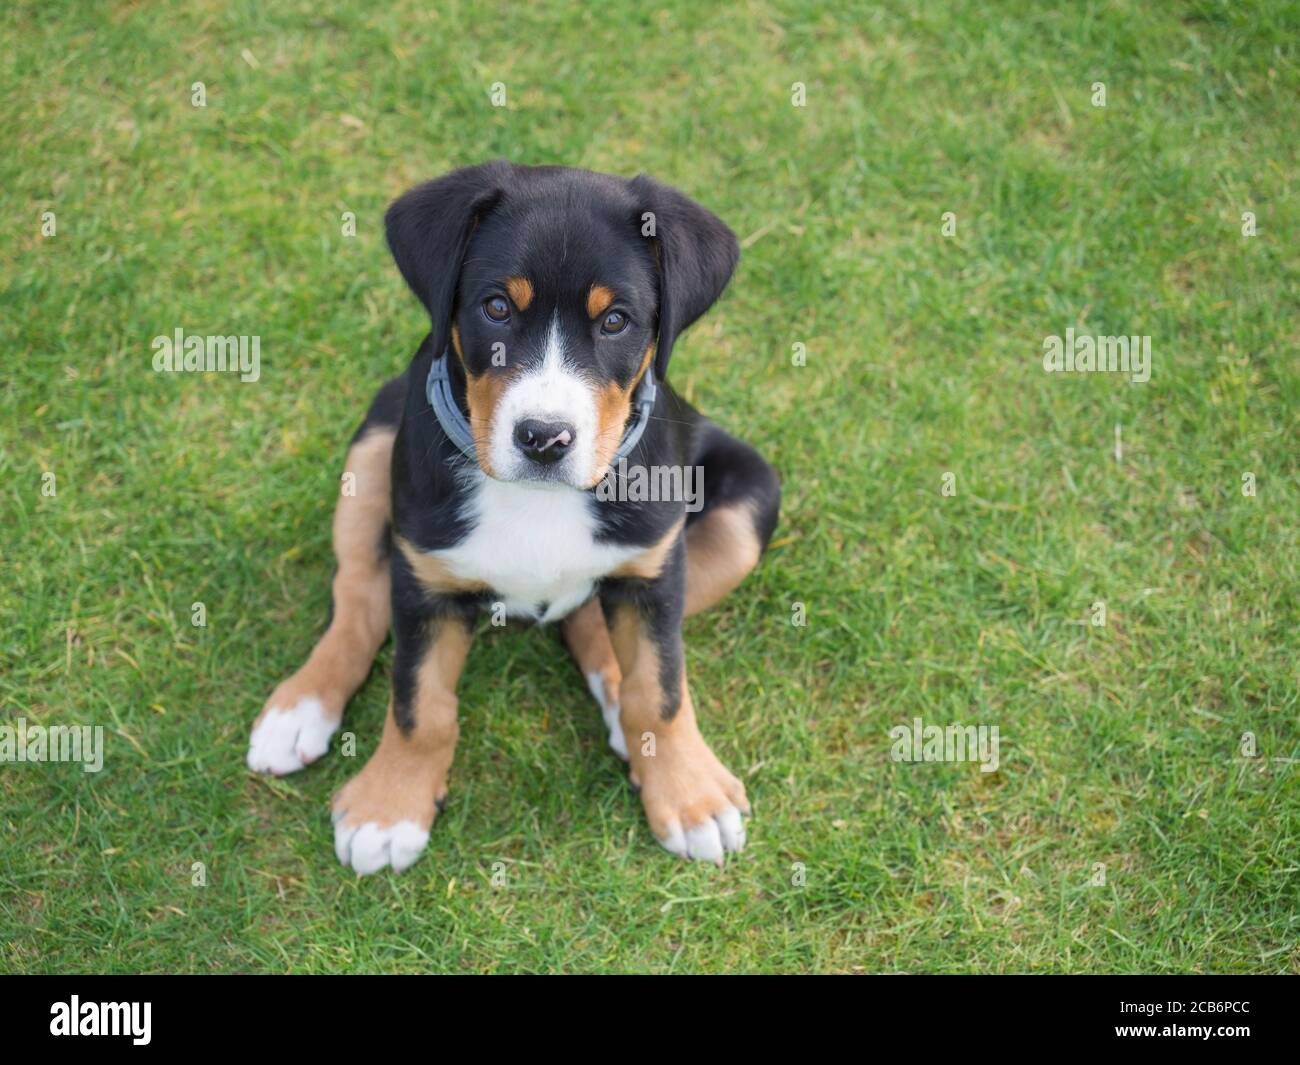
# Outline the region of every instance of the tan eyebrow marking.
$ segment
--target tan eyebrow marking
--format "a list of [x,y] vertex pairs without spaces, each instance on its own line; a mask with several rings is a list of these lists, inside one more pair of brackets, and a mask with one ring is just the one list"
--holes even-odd
[[506,289],[511,299],[519,310],[527,310],[533,299],[534,293],[532,284],[526,277],[513,276],[506,279]]
[[607,286],[597,284],[592,286],[588,295],[586,305],[589,317],[594,319],[601,315],[615,300],[615,292]]

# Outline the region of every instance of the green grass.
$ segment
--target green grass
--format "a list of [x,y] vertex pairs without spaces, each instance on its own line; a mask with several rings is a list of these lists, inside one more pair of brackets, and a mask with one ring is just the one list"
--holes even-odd
[[[661,14],[624,0],[564,15],[557,5],[202,3],[12,3],[0,15],[0,359],[0,701],[6,719],[104,725],[108,760],[97,776],[70,765],[0,764],[0,967],[8,971],[1300,971],[1297,476],[1300,16],[1295,3],[671,3]],[[729,294],[678,348],[671,376],[679,391],[774,459],[787,488],[776,546],[724,606],[687,623],[688,665],[704,734],[747,785],[755,808],[749,848],[724,871],[676,862],[658,849],[554,629],[481,631],[460,688],[463,728],[448,810],[413,870],[359,880],[336,864],[326,802],[378,743],[391,646],[348,711],[358,750],[278,782],[245,771],[249,722],[323,629],[332,566],[328,527],[346,441],[378,382],[402,369],[425,325],[383,247],[382,209],[411,183],[490,156],[658,176],[701,200],[734,227],[746,249]],[[175,329],[262,336],[261,381],[152,373],[149,339]],[[1067,329],[1153,336],[1153,379],[1044,374],[1042,340]],[[1002,768],[891,762],[889,728],[916,718],[1000,726]],[[340,236],[341,212],[357,213],[357,238]],[[190,106],[192,82],[206,82],[208,107]],[[791,106],[792,82],[807,83],[807,107]],[[1257,213],[1258,236],[1242,237],[1242,212]],[[1092,82],[1106,82],[1107,107],[1091,106]],[[1107,626],[1086,623],[1101,599]]]

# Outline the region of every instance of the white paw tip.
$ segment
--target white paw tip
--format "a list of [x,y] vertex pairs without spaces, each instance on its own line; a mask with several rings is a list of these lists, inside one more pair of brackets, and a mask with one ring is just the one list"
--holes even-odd
[[296,771],[315,761],[327,751],[330,739],[338,727],[338,722],[327,717],[319,699],[314,696],[305,696],[289,709],[272,707],[257,724],[250,735],[247,764],[255,772],[282,775]]
[[401,872],[413,865],[425,848],[429,839],[429,831],[410,820],[402,820],[390,826],[381,826],[375,822],[366,822],[358,826],[347,826],[340,824],[335,826],[335,844],[336,854],[343,865],[351,867],[359,875],[370,875],[390,865],[395,872]]
[[662,846],[671,853],[684,858],[688,857],[687,843],[679,823],[672,823],[667,836],[659,839]]
[[723,848],[727,851],[737,851],[743,848],[746,838],[741,812],[735,807],[728,807],[724,812],[715,818]]
[[728,806],[725,810],[700,824],[684,830],[680,824],[675,822],[669,827],[668,835],[658,840],[665,849],[677,856],[691,860],[706,861],[722,866],[726,852],[739,851],[745,846],[746,838],[741,812],[735,806]]
[[718,828],[714,820],[710,819],[701,824],[688,829],[685,834],[688,856],[694,860],[708,861],[721,866],[724,852]]

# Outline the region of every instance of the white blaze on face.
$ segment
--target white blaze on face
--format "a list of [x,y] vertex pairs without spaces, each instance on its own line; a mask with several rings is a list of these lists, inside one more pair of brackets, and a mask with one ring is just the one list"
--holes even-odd
[[532,419],[572,426],[574,441],[568,454],[552,468],[551,476],[571,485],[584,488],[592,482],[594,472],[596,436],[599,430],[595,398],[590,383],[566,362],[564,343],[556,315],[551,321],[542,360],[509,385],[497,404],[489,449],[492,468],[497,479],[510,481],[530,477],[538,468],[521,453],[514,440],[515,427],[522,420]]

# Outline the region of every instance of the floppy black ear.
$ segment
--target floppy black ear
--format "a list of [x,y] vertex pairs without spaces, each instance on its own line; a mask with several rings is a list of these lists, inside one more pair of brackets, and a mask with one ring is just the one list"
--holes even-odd
[[453,300],[467,244],[477,222],[501,197],[511,168],[505,161],[495,161],[458,170],[409,190],[389,207],[385,219],[387,241],[401,274],[430,314],[438,353],[448,344]]
[[656,377],[663,380],[676,337],[711,307],[725,288],[738,262],[740,251],[736,236],[719,218],[674,188],[640,175],[631,181],[633,194],[641,205],[637,221],[645,234],[650,220],[645,218],[646,211],[652,213],[660,276],[658,342],[654,366]]

